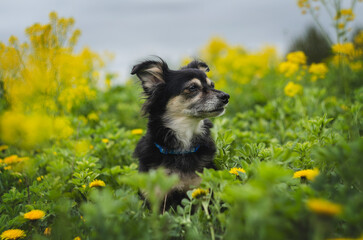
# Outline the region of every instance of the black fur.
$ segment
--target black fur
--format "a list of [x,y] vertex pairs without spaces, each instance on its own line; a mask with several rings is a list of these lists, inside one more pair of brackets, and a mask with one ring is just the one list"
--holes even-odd
[[[156,143],[168,149],[179,149],[183,147],[182,143],[174,130],[166,126],[164,117],[167,112],[167,105],[171,99],[182,94],[186,83],[194,78],[199,79],[204,88],[198,91],[205,91],[200,96],[207,96],[212,95],[221,100],[216,105],[225,106],[228,101],[229,95],[215,89],[207,84],[205,71],[209,71],[208,65],[200,61],[194,61],[179,70],[170,70],[167,65],[162,59],[145,61],[133,67],[131,74],[136,74],[141,81],[146,100],[143,106],[143,113],[149,118],[146,135],[142,137],[138,143],[133,156],[139,159],[139,171],[144,172],[161,167],[165,168],[170,172],[196,176],[196,172],[202,172],[204,168],[211,168],[216,169],[213,160],[216,150],[215,144],[210,134],[210,129],[213,125],[210,119],[196,118],[203,122],[201,131],[204,134],[194,134],[190,140],[190,146],[201,146],[195,153],[179,154],[162,154],[155,145]],[[174,190],[167,195],[166,207],[175,206],[186,196],[185,190]],[[191,94],[191,100],[193,95]]]

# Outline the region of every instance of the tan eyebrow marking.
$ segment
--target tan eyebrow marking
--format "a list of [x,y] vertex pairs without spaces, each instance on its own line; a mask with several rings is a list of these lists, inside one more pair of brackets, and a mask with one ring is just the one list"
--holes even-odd
[[191,86],[193,83],[199,86],[200,87],[202,87],[201,81],[199,79],[195,78],[191,80],[187,83],[187,86]]

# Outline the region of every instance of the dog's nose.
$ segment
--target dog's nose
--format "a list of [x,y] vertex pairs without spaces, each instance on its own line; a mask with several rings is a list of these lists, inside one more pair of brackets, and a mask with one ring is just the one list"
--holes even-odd
[[230,95],[226,93],[223,93],[219,95],[219,97],[225,105],[226,104],[229,102]]

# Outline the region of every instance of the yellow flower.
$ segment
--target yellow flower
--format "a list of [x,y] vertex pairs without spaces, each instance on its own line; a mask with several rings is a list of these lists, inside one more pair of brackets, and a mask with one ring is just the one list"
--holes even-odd
[[298,7],[301,8],[309,8],[310,4],[309,6],[308,0],[298,0],[297,3]]
[[73,239],[74,240],[80,240],[82,239],[78,236]]
[[303,88],[300,84],[296,84],[290,81],[285,87],[284,90],[285,94],[290,97],[294,97],[295,95],[303,93],[302,92]]
[[15,239],[22,238],[26,237],[26,235],[24,231],[19,229],[10,229],[5,231],[0,235],[1,239],[2,240],[11,240]]
[[44,176],[39,176],[41,177],[37,177],[37,181],[40,181],[44,179]]
[[352,10],[353,9],[343,9],[340,11],[340,15],[346,17],[346,20],[349,21],[353,21],[355,19],[355,15]]
[[353,43],[349,42],[345,43],[339,43],[332,46],[332,49],[335,54],[342,54],[349,55],[353,55],[354,51],[355,51]]
[[7,166],[3,168],[5,169],[3,170],[9,170],[13,167],[9,166]]
[[51,229],[52,228],[48,227],[44,230],[44,235],[49,236],[51,235]]
[[309,180],[314,180],[317,175],[319,175],[319,170],[317,169],[306,169],[308,170],[303,170],[295,172],[293,176],[293,178],[305,178]]
[[323,199],[309,199],[307,202],[307,206],[309,210],[320,215],[334,216],[340,214],[342,211],[342,206]]
[[16,155],[11,155],[11,156],[4,158],[2,162],[5,164],[9,165],[14,164],[28,160],[30,159],[27,157],[22,157],[20,158]]
[[239,174],[239,172],[241,172],[245,173],[245,170],[242,168],[237,168],[236,167],[232,168],[229,172],[229,173],[234,174],[238,176]]
[[353,13],[352,9],[341,9],[340,14],[343,15],[352,15]]
[[108,143],[109,141],[109,139],[105,138],[103,139],[102,140],[103,143]]
[[49,15],[50,21],[44,24],[37,23],[26,29],[27,42],[21,45],[16,37],[10,36],[8,44],[0,43],[0,61],[2,80],[5,96],[11,107],[0,116],[0,137],[5,144],[17,146],[28,149],[32,149],[51,139],[68,138],[73,132],[70,122],[60,116],[67,116],[67,112],[82,104],[87,100],[96,97],[94,72],[102,72],[103,62],[99,55],[86,48],[78,52],[73,51],[81,31],[73,28],[75,19],[59,17],[54,11]]
[[0,147],[0,151],[2,151],[8,149],[8,146],[6,145],[1,145]]
[[[69,123],[60,117],[50,117],[45,114],[41,113],[37,113],[36,114],[34,110],[31,114],[25,114],[18,110],[11,110],[4,113],[0,116],[0,134],[4,142],[14,145],[20,146],[24,148],[33,148],[39,144],[43,143],[47,140],[53,138],[64,138],[69,137],[72,129],[70,128]],[[43,131],[39,131],[39,129],[43,129]]]
[[93,181],[89,184],[89,187],[104,187],[106,185],[104,181],[100,180],[97,180],[97,179]]
[[318,78],[323,79],[328,71],[326,64],[322,63],[317,63],[319,64],[312,63],[309,68],[309,73],[313,74],[311,79],[314,83]]
[[33,210],[29,212],[24,214],[24,217],[25,219],[34,220],[42,219],[45,215],[45,212],[41,210]]
[[143,133],[143,129],[133,129],[131,132],[132,135],[141,135]]
[[306,64],[306,57],[303,51],[295,51],[297,52],[292,52],[287,55],[287,61],[289,62],[303,65]]
[[7,164],[10,165],[8,164],[13,164],[19,162],[19,159],[17,155],[12,155],[3,159],[3,163]]
[[283,62],[279,64],[278,69],[279,72],[284,74],[286,78],[287,77],[291,77],[294,74],[299,70],[299,65],[295,63],[289,62]]
[[89,120],[98,121],[99,119],[98,115],[94,112],[93,112],[89,114],[88,115],[87,117]]
[[84,139],[78,141],[74,144],[74,148],[75,152],[78,156],[82,156],[84,155],[90,150],[89,147],[90,144],[88,140]]
[[208,44],[206,48],[205,50],[204,48],[204,54],[209,58],[217,57],[221,52],[226,50],[227,48],[228,50],[228,45],[224,39],[219,37],[213,37]]
[[202,188],[198,188],[193,191],[191,196],[193,197],[191,198],[200,198],[207,195],[209,191],[208,190],[200,189]]

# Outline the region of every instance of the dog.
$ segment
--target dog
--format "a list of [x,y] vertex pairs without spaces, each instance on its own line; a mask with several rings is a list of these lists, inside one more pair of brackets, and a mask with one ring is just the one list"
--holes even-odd
[[146,172],[161,167],[165,169],[168,174],[177,174],[180,180],[179,184],[172,189],[167,195],[164,202],[164,208],[176,207],[186,195],[191,186],[199,186],[200,178],[195,172],[202,172],[204,168],[217,169],[213,161],[217,149],[209,131],[214,126],[208,118],[223,115],[230,98],[228,94],[214,88],[214,83],[205,75],[209,70],[207,64],[199,60],[195,60],[178,70],[171,70],[163,59],[159,58],[156,60],[150,60],[144,61],[134,66],[131,73],[139,78],[146,99],[142,107],[143,115],[148,117],[147,133],[139,141],[134,152],[134,157],[139,160],[139,172]]

